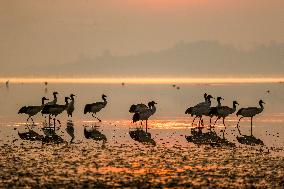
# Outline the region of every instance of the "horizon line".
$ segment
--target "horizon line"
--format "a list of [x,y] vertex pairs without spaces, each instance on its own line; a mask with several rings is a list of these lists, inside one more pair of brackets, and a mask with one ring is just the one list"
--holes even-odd
[[97,84],[116,84],[120,83],[131,84],[239,84],[246,83],[244,84],[279,83],[284,83],[284,77],[217,77],[212,77],[214,78],[206,77],[188,77],[184,78],[172,77],[149,77],[145,78],[139,77],[109,77],[111,78],[103,77],[96,77],[98,78],[92,77],[89,78],[85,77],[64,77],[60,78],[52,77],[10,77],[2,77],[0,80],[1,83],[5,83],[7,80],[10,83],[42,83],[46,82],[51,83],[73,83],[92,84],[90,83]]

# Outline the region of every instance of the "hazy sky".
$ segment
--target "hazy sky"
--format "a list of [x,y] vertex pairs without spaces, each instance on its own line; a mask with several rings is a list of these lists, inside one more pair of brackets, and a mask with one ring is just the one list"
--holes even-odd
[[259,43],[284,42],[284,0],[278,0],[79,0],[0,0],[0,62],[2,68],[14,66],[20,64],[63,64],[76,61],[80,56],[94,57],[101,54],[104,50],[108,49],[115,55],[123,55],[142,52],[150,50],[158,50],[168,48],[179,41],[216,40],[222,43],[234,44],[238,47],[251,47]]

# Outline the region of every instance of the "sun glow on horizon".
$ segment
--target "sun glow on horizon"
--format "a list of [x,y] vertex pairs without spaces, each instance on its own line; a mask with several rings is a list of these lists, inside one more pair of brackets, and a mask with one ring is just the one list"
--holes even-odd
[[7,81],[11,83],[42,83],[46,82],[53,83],[79,83],[86,84],[90,83],[105,84],[119,84],[123,83],[132,84],[170,84],[174,83],[181,84],[237,84],[246,83],[250,84],[265,83],[284,83],[284,77],[256,77],[252,78],[246,77],[238,77],[240,78],[234,77],[204,78],[84,78],[80,77],[76,78],[54,78],[49,77],[43,78],[45,77],[35,78],[23,77],[19,78],[18,76],[13,78],[0,78],[0,82],[3,83]]

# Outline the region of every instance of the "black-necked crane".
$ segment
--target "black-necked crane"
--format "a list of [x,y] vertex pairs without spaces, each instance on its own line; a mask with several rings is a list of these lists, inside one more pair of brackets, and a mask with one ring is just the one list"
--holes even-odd
[[48,105],[55,105],[57,102],[57,98],[58,92],[53,92],[53,100],[45,104]]
[[199,122],[199,126],[200,128],[200,123],[204,124],[203,123],[202,116],[204,115],[208,115],[209,113],[210,108],[211,104],[211,99],[214,98],[210,95],[207,95],[205,92],[204,97],[206,97],[206,98],[205,102],[202,102],[198,104],[193,107],[188,108],[185,112],[185,114],[190,114],[191,116],[195,116],[195,117],[192,122],[192,127],[194,123],[194,122],[196,118],[200,118]]
[[72,94],[70,96],[71,101],[68,103],[68,106],[66,110],[67,110],[68,117],[71,116],[71,118],[74,111],[75,107],[74,106],[74,100],[75,102],[74,96],[76,95]]
[[225,100],[221,97],[217,97],[217,106],[215,107],[210,107],[208,115],[210,118],[210,130],[212,126],[211,123],[212,125],[212,119],[215,115],[217,118],[217,108],[223,106],[221,104],[221,100]]
[[237,101],[233,101],[233,107],[223,106],[217,107],[217,108],[214,113],[217,117],[216,122],[215,120],[214,127],[215,125],[220,118],[224,119],[223,120],[223,124],[225,128],[224,127],[223,136],[224,138],[224,134],[226,129],[225,120],[225,118],[234,113],[235,113],[237,105],[239,105]]
[[252,125],[253,117],[256,115],[261,113],[264,109],[263,103],[264,104],[265,104],[261,99],[259,102],[259,106],[261,107],[253,107],[243,108],[239,109],[239,110],[236,115],[238,116],[240,115],[242,116],[239,120],[237,124],[237,127],[240,134],[239,125],[239,124],[242,118],[246,117],[250,117],[251,119],[251,136],[252,134]]
[[42,97],[42,105],[38,106],[25,106],[21,107],[19,111],[18,110],[18,114],[26,114],[30,116],[28,117],[27,121],[27,123],[29,119],[31,119],[34,125],[34,121],[32,117],[34,116],[42,110],[45,105],[44,102],[45,100],[49,100],[46,97]]
[[152,101],[148,103],[149,107],[143,111],[135,113],[133,116],[133,123],[134,123],[140,120],[140,121],[144,121],[145,119],[146,123],[146,131],[147,133],[148,123],[147,125],[148,120],[156,111],[155,103],[156,105],[157,103],[153,101]]
[[101,119],[100,119],[96,116],[93,115],[100,111],[104,108],[106,107],[107,103],[106,96],[107,98],[107,96],[103,94],[102,97],[103,101],[102,102],[98,102],[90,104],[86,104],[84,110],[84,114],[91,113],[92,113],[92,116],[96,118],[100,123],[101,121]]
[[[46,114],[49,115],[49,121],[52,115],[53,117],[54,115],[54,130],[55,128],[55,123],[56,117],[60,114],[65,110],[67,109],[68,105],[68,101],[69,97],[65,97],[65,104],[63,105],[53,104],[55,105],[45,105],[42,110],[42,114]],[[57,120],[59,124],[61,124],[59,120]],[[49,123],[50,125],[50,122]]]
[[134,113],[141,112],[149,108],[148,107],[148,106],[142,103],[138,104],[135,104],[131,105],[131,106],[129,110],[130,113]]
[[[130,113],[139,113],[144,111],[148,109],[150,101],[148,104],[148,106],[142,103],[138,104],[135,104],[131,105],[130,109],[129,110]],[[142,126],[142,122],[141,120],[141,124]]]

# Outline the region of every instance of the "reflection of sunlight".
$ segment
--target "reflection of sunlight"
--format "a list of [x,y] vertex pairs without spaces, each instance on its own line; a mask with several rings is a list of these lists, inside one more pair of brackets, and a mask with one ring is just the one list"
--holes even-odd
[[264,78],[259,77],[249,78],[224,77],[222,78],[53,78],[0,78],[0,82],[5,82],[9,79],[10,83],[42,83],[46,82],[55,83],[86,83],[115,84],[125,82],[129,84],[168,84],[172,83],[187,84],[227,84],[250,83],[280,83],[284,82],[284,78],[279,77],[279,78],[268,77]]

